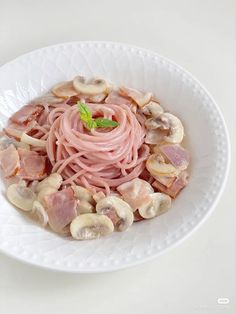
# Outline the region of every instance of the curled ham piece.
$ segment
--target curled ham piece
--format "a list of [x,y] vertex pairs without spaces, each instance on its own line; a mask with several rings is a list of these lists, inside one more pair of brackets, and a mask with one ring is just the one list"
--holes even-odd
[[177,169],[184,170],[188,167],[190,159],[189,153],[181,146],[177,144],[167,144],[165,145],[161,145],[159,148],[160,150],[172,165],[176,167]]
[[70,187],[54,193],[46,196],[45,197],[46,210],[48,215],[49,223],[50,227],[56,232],[62,232],[65,227],[77,216],[76,205],[76,201],[74,197],[74,193],[71,187]]
[[20,166],[19,154],[18,153],[14,145],[12,144],[11,144],[4,150],[0,151],[0,164],[2,169],[3,169],[5,177],[8,178],[15,175],[17,172]]
[[17,171],[17,175],[23,179],[32,180],[39,180],[43,178],[45,174],[46,161],[46,157],[40,155],[36,152],[27,150],[26,149],[18,148],[18,151],[20,159],[20,168],[18,172]]
[[18,111],[11,116],[10,121],[21,125],[22,124],[26,124],[33,120],[34,120],[40,115],[43,110],[43,107],[39,105],[28,104],[19,109]]
[[167,187],[160,183],[161,182],[156,181],[152,184],[154,188],[158,190],[158,191],[166,194],[173,198],[177,198],[176,197],[183,188],[187,185],[188,181],[187,182],[188,175],[187,171],[182,171],[172,184],[170,187]]

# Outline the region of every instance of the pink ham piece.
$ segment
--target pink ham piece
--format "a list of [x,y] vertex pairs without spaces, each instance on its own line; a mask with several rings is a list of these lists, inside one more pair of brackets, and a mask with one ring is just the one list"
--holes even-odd
[[41,113],[43,111],[43,107],[38,105],[29,104],[24,106],[11,116],[10,121],[21,125],[22,124],[26,124],[31,121],[36,119]]
[[173,198],[177,198],[176,197],[183,188],[187,185],[188,181],[187,182],[188,175],[187,171],[182,171],[170,187],[167,187],[160,183],[161,182],[156,181],[152,184],[154,188],[158,191],[166,194]]
[[124,200],[132,207],[133,211],[143,206],[143,205],[148,203],[151,199],[150,194],[153,193],[153,189],[151,185],[147,182],[138,178],[136,178],[117,187],[117,191],[121,194]]
[[173,183],[175,181],[176,177],[162,176],[156,176],[154,177],[156,181],[160,182],[162,184],[167,187],[170,187]]
[[19,154],[18,153],[14,145],[12,144],[10,144],[7,148],[1,151],[0,152],[0,164],[2,169],[3,169],[5,177],[8,178],[15,175],[17,172],[20,166]]
[[116,91],[112,91],[105,100],[105,103],[109,103],[117,105],[123,105],[123,104],[127,105],[131,105],[132,101],[132,100],[129,99],[122,96],[117,92]]
[[45,196],[46,210],[48,215],[50,228],[51,227],[55,232],[63,232],[63,229],[77,216],[76,205],[76,201],[74,197],[74,193],[71,187],[70,187],[54,193],[47,196]]
[[132,88],[122,87],[119,89],[119,93],[123,96],[131,98],[138,106],[142,107],[146,104],[150,102],[152,97],[152,93],[143,93],[137,90]]
[[18,148],[18,151],[20,159],[20,168],[18,172],[17,171],[17,175],[23,179],[32,180],[39,180],[43,178],[45,174],[46,161],[46,157],[40,155],[36,152],[21,148]]
[[27,124],[18,124],[14,122],[10,121],[9,122],[6,128],[4,128],[4,132],[9,136],[14,138],[18,140],[20,139],[23,132],[26,133],[27,133],[32,130],[37,123],[36,121],[32,121]]
[[188,167],[190,159],[190,157],[188,151],[186,150],[181,146],[177,144],[167,144],[165,145],[161,145],[159,148],[160,150],[172,165],[176,167],[177,169],[184,170]]

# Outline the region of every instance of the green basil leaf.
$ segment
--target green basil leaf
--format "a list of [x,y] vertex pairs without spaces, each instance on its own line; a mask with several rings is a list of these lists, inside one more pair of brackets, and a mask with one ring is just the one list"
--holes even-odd
[[88,129],[92,129],[97,127],[97,125],[94,119],[90,119],[92,120],[87,121],[86,125]]
[[111,120],[103,118],[98,118],[96,119],[95,120],[95,121],[97,125],[97,127],[105,127],[103,128],[110,127],[114,127],[118,126],[118,122]]
[[77,103],[80,114],[80,118],[83,122],[87,122],[91,120],[92,118],[92,113],[89,107],[85,104],[81,102],[79,102]]

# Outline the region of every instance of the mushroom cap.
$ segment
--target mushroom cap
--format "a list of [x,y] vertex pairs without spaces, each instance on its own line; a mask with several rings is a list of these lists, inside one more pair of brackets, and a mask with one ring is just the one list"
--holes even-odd
[[72,188],[74,192],[75,197],[79,199],[81,201],[86,201],[92,204],[94,203],[93,194],[87,189],[81,186],[75,185],[73,185]]
[[39,220],[40,226],[41,224],[44,228],[47,225],[48,221],[48,217],[47,213],[44,208],[42,204],[38,201],[36,200],[33,202],[32,213],[35,217],[36,215],[38,222]]
[[56,96],[60,98],[67,98],[78,95],[78,93],[75,89],[72,81],[64,81],[66,82],[61,82],[55,85],[52,89],[52,93]]
[[36,194],[29,188],[20,184],[11,184],[7,189],[7,197],[10,202],[17,207],[25,211],[29,211],[32,209],[33,205],[33,203],[36,199]]
[[179,170],[175,168],[172,164],[167,164],[161,154],[155,153],[157,154],[154,154],[150,155],[146,163],[146,167],[150,174],[154,176],[163,176],[167,175],[170,176],[174,176],[178,175],[179,171]]
[[82,76],[76,76],[73,81],[73,85],[74,87],[77,92],[85,95],[92,96],[104,93],[107,89],[107,83],[102,79],[93,79],[89,81],[91,82],[86,83],[86,81],[84,77]]
[[149,219],[160,215],[167,211],[171,206],[171,200],[170,196],[163,193],[154,193],[150,195],[151,197],[151,201],[138,209],[140,216],[146,219]]
[[164,114],[164,110],[160,105],[160,104],[154,101],[150,101],[149,103],[145,105],[142,109],[143,114],[144,114],[148,116],[150,116],[155,119],[155,118],[159,117],[163,112]]
[[89,202],[85,200],[81,200],[83,201],[78,201],[77,207],[76,208],[78,215],[89,213],[93,213],[95,210],[94,206]]
[[106,215],[102,215],[94,213],[88,213],[86,214],[80,215],[78,216],[71,222],[70,227],[71,234],[74,239],[81,240],[86,240],[95,239],[100,237],[105,236],[113,232],[114,231],[114,227],[112,222]]
[[96,208],[97,213],[102,214],[108,215],[112,213],[115,213],[117,217],[114,222],[115,222],[115,229],[118,231],[126,231],[133,222],[133,218],[134,220],[132,209],[128,203],[118,197],[114,196],[109,196],[102,199],[97,203]]
[[160,117],[159,117],[161,121],[167,123],[169,127],[169,134],[164,137],[165,141],[171,143],[181,143],[183,139],[184,133],[184,129],[182,123],[179,118],[178,119],[175,115],[166,112],[166,113],[161,114]]
[[61,185],[63,180],[61,175],[57,173],[53,173],[38,183],[36,187],[36,191],[39,192],[43,189],[49,187],[53,188],[57,190],[59,189]]

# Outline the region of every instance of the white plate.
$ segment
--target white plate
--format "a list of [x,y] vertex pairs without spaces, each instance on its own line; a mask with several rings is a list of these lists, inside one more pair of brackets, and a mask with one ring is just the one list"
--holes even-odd
[[184,239],[205,220],[216,204],[223,190],[228,172],[230,151],[228,133],[222,116],[215,102],[202,85],[187,72],[177,65],[153,52],[123,44],[104,42],[76,42],[61,44],[37,50],[20,57],[0,68],[0,126],[4,126],[9,116],[30,100],[46,92],[51,86],[60,81],[69,80],[79,73],[87,77],[94,76],[99,76],[109,80],[118,85],[122,84],[146,91],[152,91],[160,101],[164,108],[180,117],[184,124],[192,159],[191,164],[191,174],[189,184],[174,202],[171,210],[158,218],[141,222],[133,225],[128,232],[121,233],[117,232],[108,237],[97,240],[80,242],[58,236],[32,223],[27,217],[8,203],[5,197],[5,185],[0,181],[0,250],[11,256],[23,261],[46,268],[70,272],[101,272],[124,268],[147,260],[156,256]]

